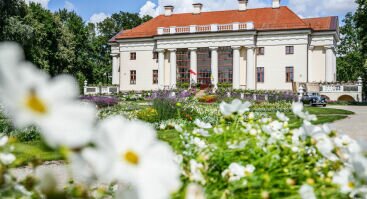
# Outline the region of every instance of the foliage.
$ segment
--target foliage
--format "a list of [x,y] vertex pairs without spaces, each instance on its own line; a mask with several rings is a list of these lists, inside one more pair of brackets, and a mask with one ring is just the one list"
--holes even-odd
[[150,108],[146,108],[141,110],[137,112],[137,118],[143,121],[151,123],[157,122],[159,121],[158,119],[158,115],[157,111],[153,108],[149,107]]
[[201,102],[208,103],[213,103],[217,101],[217,96],[215,95],[206,95],[199,98],[200,103]]
[[162,121],[177,118],[178,116],[178,108],[175,100],[167,98],[158,98],[154,100],[153,103],[152,107],[157,111],[157,119],[158,121]]
[[114,97],[98,96],[84,96],[80,98],[83,102],[84,101],[88,102],[93,103],[100,108],[113,106],[117,105],[119,101],[118,99]]
[[31,3],[28,5],[22,0],[0,0],[0,41],[14,41],[19,43],[23,46],[27,59],[34,63],[40,68],[48,72],[51,76],[55,76],[59,74],[70,74],[77,78],[79,85],[83,85],[85,80],[92,84],[105,83],[110,83],[105,74],[109,74],[111,71],[110,47],[107,45],[109,40],[122,29],[130,29],[139,25],[152,18],[149,17],[140,17],[135,13],[126,13],[124,12],[116,13],[99,24],[88,24],[79,16],[73,11],[69,11],[65,9],[59,10],[53,13],[49,10],[44,8],[39,4]]

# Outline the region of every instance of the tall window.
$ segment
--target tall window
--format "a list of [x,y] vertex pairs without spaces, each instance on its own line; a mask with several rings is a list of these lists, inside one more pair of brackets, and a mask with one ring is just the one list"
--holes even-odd
[[130,73],[130,83],[131,85],[135,85],[136,83],[136,70],[131,70]]
[[130,60],[136,60],[136,52],[131,52],[130,55]]
[[177,49],[176,53],[176,57],[177,75],[177,83],[190,83],[190,53],[188,49]]
[[257,55],[264,55],[265,53],[265,48],[263,47],[259,47],[257,50]]
[[158,84],[158,70],[153,70],[153,84]]
[[294,54],[294,46],[286,46],[286,53],[287,55],[292,54]]
[[286,67],[286,82],[293,82],[294,80],[294,67]]
[[218,49],[218,77],[219,83],[223,83],[232,84],[233,76],[233,51],[231,47],[221,47],[219,48]]
[[264,82],[264,67],[257,67],[257,82],[262,83]]
[[211,84],[211,57],[209,48],[198,48],[197,53],[197,74],[198,84],[203,85],[207,85],[207,86]]

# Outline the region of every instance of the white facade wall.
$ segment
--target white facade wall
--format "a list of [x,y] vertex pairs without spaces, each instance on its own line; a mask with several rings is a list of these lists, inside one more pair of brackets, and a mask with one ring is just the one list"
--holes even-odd
[[[326,58],[325,47],[333,48],[336,43],[335,32],[320,33],[312,33],[308,30],[302,31],[283,31],[258,33],[253,31],[226,33],[220,33],[177,35],[160,36],[149,39],[139,39],[123,40],[119,41],[119,67],[120,71],[119,75],[120,91],[126,91],[157,90],[160,86],[157,84],[153,85],[153,70],[158,70],[158,61],[153,58],[153,52],[158,51],[164,51],[164,88],[171,88],[175,85],[170,85],[171,80],[170,57],[170,50],[181,48],[200,48],[204,47],[213,48],[230,46],[231,47],[240,47],[240,55],[239,59],[240,67],[240,88],[244,89],[248,88],[248,50],[254,47],[265,47],[265,55],[255,55],[254,62],[255,71],[257,67],[264,67],[265,79],[264,83],[256,83],[255,89],[274,90],[292,90],[292,83],[286,82],[286,67],[294,66],[294,81],[299,82],[325,82],[326,78]],[[332,60],[331,65],[334,81],[336,76],[336,58],[334,49],[332,57],[328,60]],[[137,80],[136,85],[130,85],[130,70],[137,70]],[[286,46],[294,46],[294,54],[286,55]],[[130,60],[130,52],[136,52],[136,60]],[[116,76],[116,67],[113,68],[114,76]],[[258,79],[254,73],[254,79]]]

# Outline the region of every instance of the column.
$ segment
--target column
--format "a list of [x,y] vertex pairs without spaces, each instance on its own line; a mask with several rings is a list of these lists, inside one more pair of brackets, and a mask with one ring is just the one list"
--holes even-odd
[[176,59],[176,49],[169,49],[170,55],[170,87],[171,89],[175,89],[176,88],[177,78],[177,69],[176,64],[177,66]]
[[325,81],[328,82],[333,82],[334,78],[333,69],[333,46],[325,46],[326,52],[326,62],[325,60],[326,65],[325,76]]
[[112,65],[113,63],[112,70],[112,84],[115,85],[119,85],[119,77],[120,79],[119,70],[119,54],[112,54],[112,60],[113,58]]
[[314,46],[309,46],[308,51],[308,69],[307,74],[308,72],[307,77],[307,82],[312,82],[316,81],[313,74],[313,54]]
[[159,89],[162,90],[164,89],[164,78],[165,74],[164,65],[164,49],[159,49],[158,51],[157,49],[158,55],[158,81]]
[[196,85],[197,83],[197,77],[198,73],[197,66],[197,48],[189,48],[190,52],[190,70],[194,72],[195,73],[197,74],[195,75],[191,73],[190,74],[190,84],[193,85],[193,84]]
[[255,59],[254,54],[255,50],[255,46],[248,46],[247,49],[247,89],[252,89],[253,91],[256,87],[255,74]]
[[233,89],[240,89],[240,46],[234,46],[232,47],[233,51]]
[[212,78],[212,83],[215,89],[217,89],[218,85],[218,47],[210,47],[211,53],[211,71],[212,75],[211,80]]

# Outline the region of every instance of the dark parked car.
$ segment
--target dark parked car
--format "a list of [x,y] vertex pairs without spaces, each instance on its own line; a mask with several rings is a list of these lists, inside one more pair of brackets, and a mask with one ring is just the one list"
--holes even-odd
[[327,103],[327,100],[318,93],[308,93],[302,97],[301,101],[305,104],[309,104],[311,106],[322,106],[326,107]]

